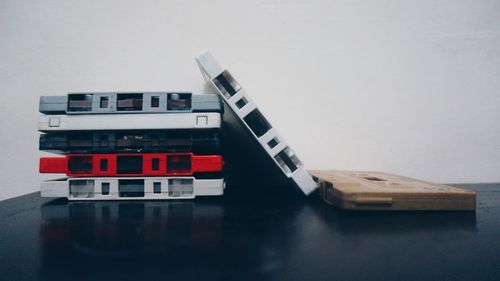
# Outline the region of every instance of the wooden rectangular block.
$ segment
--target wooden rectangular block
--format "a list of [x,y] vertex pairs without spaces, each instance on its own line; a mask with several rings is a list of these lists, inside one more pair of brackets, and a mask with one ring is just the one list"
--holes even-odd
[[309,172],[320,187],[320,194],[323,200],[342,209],[363,210],[442,210],[450,211],[455,210],[466,210],[471,211],[475,210],[476,200],[476,196],[475,192],[463,189],[416,179],[380,172],[354,171],[314,170]]

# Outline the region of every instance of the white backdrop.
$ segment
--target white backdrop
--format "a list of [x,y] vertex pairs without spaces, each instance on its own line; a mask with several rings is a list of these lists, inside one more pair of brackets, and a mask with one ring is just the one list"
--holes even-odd
[[62,95],[70,91],[192,90],[200,93],[204,88],[204,82],[192,58],[207,47],[233,74],[248,91],[271,122],[288,141],[308,168],[363,169],[388,171],[440,182],[488,182],[500,180],[500,1],[313,1],[309,0],[233,1],[38,1],[1,0],[0,5],[0,110],[1,118],[0,199],[37,191],[40,179],[57,177],[37,174],[38,157],[45,154],[37,152],[38,96],[43,95]]

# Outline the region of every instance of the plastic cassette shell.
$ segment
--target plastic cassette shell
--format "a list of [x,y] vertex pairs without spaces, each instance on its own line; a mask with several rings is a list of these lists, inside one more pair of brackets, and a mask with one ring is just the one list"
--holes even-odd
[[145,130],[123,131],[98,131],[56,132],[41,134],[39,138],[39,150],[62,154],[81,153],[112,153],[135,152],[149,153],[156,152],[192,152],[196,154],[220,154],[221,147],[219,130],[216,129],[212,130]]
[[319,170],[310,172],[313,177],[320,185],[320,195],[325,202],[343,209],[358,210],[426,210],[469,211],[475,209],[476,200],[476,196],[475,192],[463,189],[416,179],[380,172],[356,171],[325,171]]
[[287,177],[293,181],[305,194],[309,194],[317,188],[317,184],[313,181],[312,177],[308,174],[300,160],[298,159],[285,141],[269,123],[245,91],[227,70],[223,69],[209,52],[205,52],[196,58],[197,63],[204,77],[213,87],[238,117],[251,134],[259,143],[266,152]]
[[63,173],[69,176],[93,177],[106,176],[121,176],[125,177],[154,176],[187,176],[196,173],[209,173],[222,172],[223,168],[223,160],[221,155],[194,155],[191,153],[126,153],[122,154],[71,154],[61,157],[41,157],[39,165],[39,173]]
[[[68,198],[70,200],[155,200],[182,199],[191,199],[200,196],[221,196],[224,192],[225,184],[223,179],[198,179],[194,177],[125,177],[112,178],[102,177],[86,177],[84,178],[73,178],[45,181],[41,183],[40,188],[42,197]],[[133,193],[122,190],[126,182],[136,182],[135,188],[139,187],[142,192],[138,192]]]
[[96,114],[84,115],[43,115],[39,117],[39,131],[45,132],[62,131],[102,130],[150,130],[173,129],[220,129],[222,120],[220,113],[208,112],[206,113],[179,113],[157,114],[110,114],[106,116]]
[[[87,93],[84,92],[80,93],[70,93],[65,96],[41,96],[39,102],[39,112],[46,114],[120,114],[127,113],[131,114],[138,113],[167,113],[190,112],[214,112],[223,113],[223,107],[222,102],[217,95],[200,95],[183,92],[98,92]],[[78,101],[73,101],[74,97],[82,97],[86,100]],[[171,100],[172,96],[182,97],[177,100]],[[131,99],[121,99],[121,97],[126,97],[131,95]],[[73,103],[81,107],[70,107]],[[140,96],[140,99],[133,99],[134,96]],[[122,109],[119,105],[123,105]]]

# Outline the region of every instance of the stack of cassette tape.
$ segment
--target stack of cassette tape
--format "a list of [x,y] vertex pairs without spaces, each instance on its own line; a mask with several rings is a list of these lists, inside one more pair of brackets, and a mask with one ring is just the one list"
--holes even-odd
[[39,110],[42,114],[39,120],[40,137],[39,142],[40,150],[62,155],[55,157],[40,157],[39,173],[52,173],[65,174],[67,178],[46,181],[41,183],[41,196],[46,197],[65,197],[72,200],[190,199],[199,196],[213,196],[222,195],[224,190],[223,167],[220,138],[223,109],[222,100],[216,95],[196,95],[191,93],[175,92],[106,93],[71,93],[65,96],[41,96]]
[[285,140],[271,124],[245,90],[229,71],[218,64],[211,52],[204,52],[195,58],[205,80],[218,95],[194,95],[190,93],[169,92],[115,93],[72,93],[65,96],[44,96],[40,98],[40,134],[40,150],[64,155],[60,157],[41,157],[40,162],[40,173],[65,173],[69,178],[46,181],[41,184],[41,196],[46,197],[65,197],[71,200],[173,199],[186,199],[198,196],[211,196],[222,195],[224,191],[223,166],[220,138],[224,102],[247,131],[257,147],[264,151],[289,184],[299,189],[306,195],[311,194],[320,187],[320,196],[326,202],[343,209],[373,210],[475,210],[475,192],[462,189],[380,172],[320,170],[307,171],[303,163]]

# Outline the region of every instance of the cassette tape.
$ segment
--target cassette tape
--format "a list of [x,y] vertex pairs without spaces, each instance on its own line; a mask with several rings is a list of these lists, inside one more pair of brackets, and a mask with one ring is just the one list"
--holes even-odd
[[158,200],[173,199],[191,199],[197,196],[218,196],[223,195],[225,185],[223,179],[198,179],[194,177],[149,177],[145,178],[135,177],[119,178],[92,177],[88,178],[73,178],[45,181],[41,183],[41,197],[64,197],[70,200],[149,200],[157,199]]
[[286,176],[294,182],[305,194],[309,194],[317,188],[317,184],[312,179],[305,169],[302,163],[290,147],[271,125],[245,91],[241,86],[228,71],[221,68],[210,53],[206,52],[196,58],[197,63],[204,77],[214,88],[232,110],[239,118],[250,133]]
[[130,177],[135,176],[187,176],[199,173],[213,173],[222,172],[223,168],[223,160],[221,155],[194,155],[191,153],[128,153],[124,154],[71,154],[61,157],[40,157],[39,173],[63,173],[69,176],[92,176],[96,177],[103,176],[126,176]]
[[320,184],[320,194],[323,200],[328,203],[343,209],[362,210],[475,210],[476,197],[475,192],[463,189],[416,179],[380,172],[352,171],[309,171],[315,180]]
[[63,154],[80,153],[111,153],[134,152],[152,153],[153,152],[191,152],[197,154],[221,154],[221,148],[219,130],[138,130],[136,131],[90,131],[60,132],[41,134],[39,140],[39,149],[44,151]]
[[39,117],[39,131],[45,132],[62,131],[99,130],[151,130],[174,129],[217,129],[221,128],[221,113],[209,112],[207,113],[180,113],[158,114],[118,114],[100,115],[96,114],[92,115],[43,115]]
[[98,114],[121,113],[148,113],[193,112],[214,112],[223,113],[223,108],[220,98],[216,95],[193,95],[192,93],[180,92],[130,92],[124,93],[106,92],[100,93],[70,93],[66,96],[40,96],[39,111],[45,114]]

